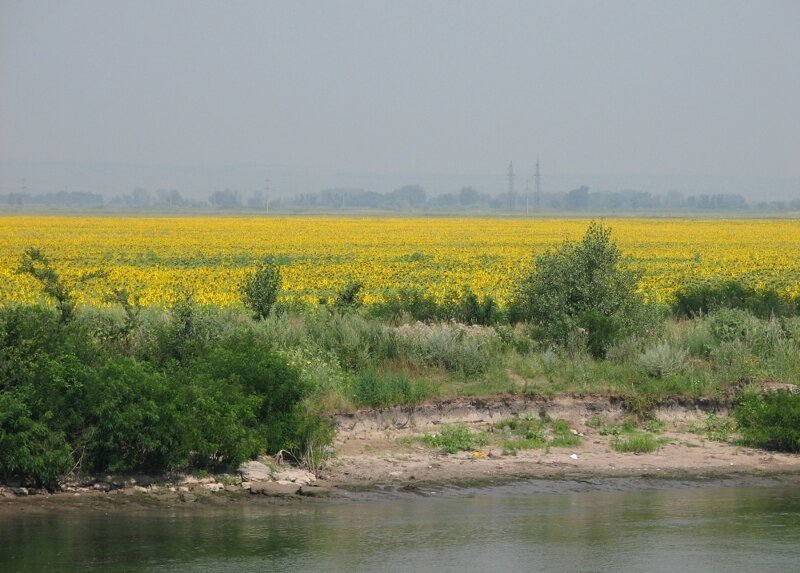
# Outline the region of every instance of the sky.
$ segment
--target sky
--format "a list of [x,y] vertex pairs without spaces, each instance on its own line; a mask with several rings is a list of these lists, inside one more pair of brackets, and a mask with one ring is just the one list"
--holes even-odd
[[273,186],[296,192],[331,185],[381,187],[422,181],[443,192],[467,183],[503,190],[508,163],[513,159],[519,184],[532,173],[537,157],[551,186],[581,184],[662,191],[671,186],[693,191],[731,190],[753,196],[776,194],[800,195],[800,4],[797,0],[547,1],[324,1],[0,0],[0,193],[25,187],[36,192],[51,187],[114,191],[139,185],[204,191],[227,186],[258,189],[269,176]]

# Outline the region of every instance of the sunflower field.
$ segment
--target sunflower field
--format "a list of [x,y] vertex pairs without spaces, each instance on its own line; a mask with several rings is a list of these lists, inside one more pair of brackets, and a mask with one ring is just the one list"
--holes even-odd
[[[589,223],[586,219],[419,218],[245,217],[146,217],[0,216],[0,304],[38,302],[44,297],[36,281],[16,271],[25,248],[36,247],[48,256],[64,282],[72,287],[79,302],[104,306],[109,293],[123,288],[145,306],[164,306],[191,295],[197,303],[224,307],[241,305],[239,287],[264,256],[273,255],[282,266],[283,286],[282,299],[312,302],[332,298],[346,283],[362,282],[364,303],[376,303],[394,289],[415,288],[441,300],[469,289],[479,295],[490,295],[502,305],[508,301],[515,282],[529,271],[533,256],[568,239],[580,239]],[[738,279],[756,288],[772,288],[790,297],[800,297],[800,222],[795,220],[605,219],[629,264],[644,271],[639,288],[649,300],[668,301],[675,288],[705,278]],[[101,275],[87,281],[81,278],[99,271]]]

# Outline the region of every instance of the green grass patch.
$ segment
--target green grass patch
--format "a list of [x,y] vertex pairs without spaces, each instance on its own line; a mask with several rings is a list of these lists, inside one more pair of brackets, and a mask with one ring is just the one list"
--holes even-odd
[[691,425],[692,432],[715,441],[726,442],[730,441],[732,435],[736,430],[736,425],[735,421],[732,417],[724,416],[719,416],[714,413],[709,413],[703,422]]
[[557,447],[573,447],[582,444],[582,438],[573,432],[568,422],[560,419],[550,419],[546,412],[542,410],[538,418],[529,417],[517,417],[497,422],[494,426],[495,431],[499,433],[504,455],[515,455],[518,450]]
[[650,453],[659,449],[665,442],[663,439],[659,439],[648,433],[637,433],[629,435],[615,437],[611,442],[611,446],[615,451],[625,453]]

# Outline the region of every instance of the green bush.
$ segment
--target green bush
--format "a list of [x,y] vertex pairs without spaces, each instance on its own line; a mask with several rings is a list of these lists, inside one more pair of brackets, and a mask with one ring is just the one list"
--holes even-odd
[[664,378],[675,374],[681,371],[685,366],[688,355],[688,351],[682,348],[677,348],[666,340],[646,349],[636,360],[636,364],[646,375],[656,378]]
[[754,317],[747,311],[736,309],[722,309],[709,316],[709,324],[710,332],[718,342],[742,342],[746,341],[755,321]]
[[282,280],[280,267],[274,257],[265,257],[259,267],[245,281],[241,288],[243,304],[254,313],[254,318],[263,319],[269,316],[271,309],[276,302],[281,288]]
[[352,310],[361,306],[362,302],[360,298],[360,293],[363,287],[362,282],[352,282],[347,284],[338,292],[334,301],[334,307],[342,311]]
[[631,269],[623,267],[621,253],[611,238],[611,230],[592,221],[581,242],[567,241],[555,249],[536,257],[532,273],[517,285],[509,311],[512,320],[532,322],[538,326],[541,337],[566,347],[585,344],[594,356],[601,358],[614,342],[641,329],[644,312],[643,298],[636,291],[639,274]]
[[740,398],[733,413],[744,442],[757,447],[788,452],[800,452],[800,394],[790,392],[786,390],[780,390],[763,394],[747,393]]

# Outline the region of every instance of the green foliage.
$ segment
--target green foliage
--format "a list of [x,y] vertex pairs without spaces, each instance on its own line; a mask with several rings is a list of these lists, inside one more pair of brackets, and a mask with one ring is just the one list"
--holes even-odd
[[639,274],[623,266],[621,253],[611,238],[611,230],[601,224],[591,222],[581,242],[566,241],[557,248],[535,258],[533,272],[517,286],[509,312],[512,320],[532,322],[538,326],[540,337],[566,347],[573,347],[585,344],[594,356],[601,358],[615,341],[640,329],[644,312],[644,302],[636,290]]
[[790,392],[786,390],[780,390],[763,394],[747,393],[740,398],[733,413],[744,442],[753,446],[787,452],[800,452],[800,394]]
[[68,471],[160,471],[188,466],[219,469],[231,467],[259,453],[289,450],[300,459],[313,449],[310,459],[319,460],[331,438],[331,427],[314,411],[305,406],[312,389],[296,370],[264,345],[252,330],[244,328],[208,335],[207,317],[198,318],[194,308],[184,309],[158,324],[156,341],[181,344],[185,350],[166,357],[160,347],[143,346],[141,356],[124,356],[119,349],[94,338],[81,319],[63,323],[52,311],[33,308],[0,308],[0,477],[19,476],[29,483],[51,486]]
[[500,308],[491,296],[486,295],[482,298],[480,298],[468,288],[463,294],[448,301],[444,304],[440,312],[442,318],[446,318],[460,323],[474,325],[492,325],[501,322],[504,318]]
[[310,339],[308,342],[336,355],[342,367],[351,370],[368,368],[380,361],[393,358],[398,350],[393,330],[376,321],[367,319],[357,314],[333,314],[321,313],[305,321],[305,327]]
[[393,291],[386,296],[384,301],[372,305],[368,311],[370,316],[398,322],[408,319],[424,322],[448,320],[470,325],[494,325],[504,321],[505,317],[499,306],[491,296],[479,297],[468,288],[462,293],[451,293],[444,302],[437,302],[435,298],[417,289],[401,289]]
[[280,267],[274,257],[265,257],[256,271],[247,278],[241,288],[243,304],[254,313],[254,318],[263,319],[269,316],[271,309],[276,302],[282,285],[282,279]]
[[436,447],[441,448],[443,452],[450,454],[456,453],[460,451],[469,451],[474,450],[488,443],[488,435],[484,432],[472,432],[466,424],[460,423],[455,424],[442,424],[439,434],[428,435],[423,438],[424,442],[431,447]]
[[71,449],[62,431],[49,427],[46,421],[40,420],[32,413],[30,405],[32,392],[30,388],[21,388],[10,391],[0,392],[0,475],[7,479],[13,476],[28,476],[36,486],[53,486],[59,477],[65,474],[71,469],[73,462]]
[[726,442],[730,440],[731,435],[735,430],[735,418],[727,416],[719,416],[713,412],[708,414],[705,420],[700,424],[693,427],[694,432],[716,441]]
[[572,447],[580,445],[582,441],[581,437],[573,433],[568,421],[557,419],[551,422],[551,430],[552,436],[550,440],[549,445],[553,447]]
[[773,289],[756,289],[737,280],[709,279],[688,284],[675,291],[672,307],[675,315],[688,317],[697,316],[720,309],[735,309],[746,310],[761,318],[768,318],[772,316],[794,316],[800,313],[800,307],[798,301],[783,295]]

